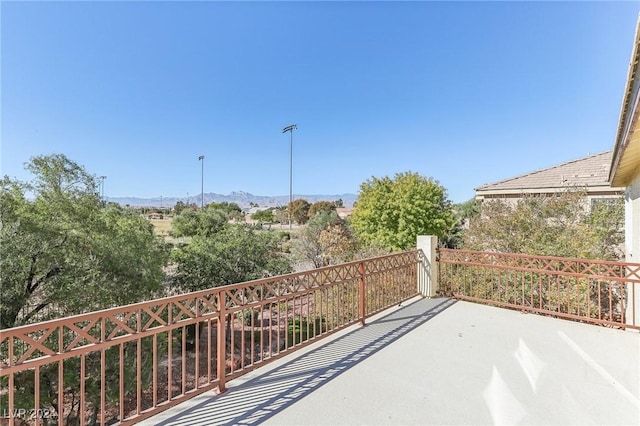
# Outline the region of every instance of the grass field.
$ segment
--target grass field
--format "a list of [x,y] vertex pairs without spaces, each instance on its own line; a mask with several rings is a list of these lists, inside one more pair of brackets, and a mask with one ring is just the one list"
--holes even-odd
[[[185,241],[191,241],[190,237],[177,239],[170,236],[170,233],[172,229],[172,219],[148,219],[154,227],[154,231],[157,236],[163,237],[166,242],[171,243],[182,243]],[[293,235],[297,235],[300,229],[300,225],[294,224],[291,231],[289,231],[288,224],[279,224],[266,224],[262,226],[263,231],[282,231],[289,232]],[[251,221],[247,222],[251,224]]]
[[171,219],[150,219],[150,221],[154,227],[154,232],[155,230],[156,235],[165,237],[168,236],[172,228],[171,223]]

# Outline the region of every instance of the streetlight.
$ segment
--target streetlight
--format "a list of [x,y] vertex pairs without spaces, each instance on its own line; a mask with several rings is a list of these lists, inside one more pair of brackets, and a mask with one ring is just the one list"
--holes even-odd
[[289,209],[288,207],[289,215],[289,229],[292,230],[291,206],[292,200],[292,138],[293,130],[297,130],[297,124],[293,124],[283,128],[282,133],[290,132],[290,186]]
[[201,207],[203,210],[204,206],[204,160],[205,156],[201,154],[198,158],[201,163]]

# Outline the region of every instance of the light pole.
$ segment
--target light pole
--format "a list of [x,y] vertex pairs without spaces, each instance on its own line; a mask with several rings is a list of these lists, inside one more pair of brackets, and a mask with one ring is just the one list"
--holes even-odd
[[100,193],[101,193],[100,197],[102,202],[104,202],[104,181],[106,178],[106,176],[100,176],[100,188],[101,186]]
[[293,124],[283,128],[282,133],[290,132],[290,184],[289,205],[288,209],[289,217],[289,228],[291,231],[292,227],[291,206],[292,200],[292,138],[293,130],[297,130],[297,124]]
[[201,161],[201,207],[203,210],[204,206],[204,161],[205,155],[201,155],[197,158]]

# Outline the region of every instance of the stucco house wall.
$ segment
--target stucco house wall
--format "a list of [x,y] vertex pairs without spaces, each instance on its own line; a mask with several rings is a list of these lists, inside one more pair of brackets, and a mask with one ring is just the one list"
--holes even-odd
[[629,262],[640,263],[640,171],[627,188],[625,192],[625,244],[626,260]]

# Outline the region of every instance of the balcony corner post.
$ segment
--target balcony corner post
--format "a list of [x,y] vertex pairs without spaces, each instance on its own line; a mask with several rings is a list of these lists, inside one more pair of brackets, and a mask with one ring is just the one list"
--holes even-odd
[[423,236],[419,235],[417,238],[417,247],[419,255],[418,270],[418,292],[424,297],[435,297],[439,289],[438,270],[438,264],[436,260],[438,240],[436,236]]
[[364,263],[360,262],[358,266],[359,280],[359,314],[361,325],[365,327],[365,318],[366,314],[365,303],[365,272]]
[[217,333],[217,369],[218,389],[218,393],[223,393],[226,389],[226,322],[227,318],[226,307],[226,299],[225,290],[218,291],[218,310]]

